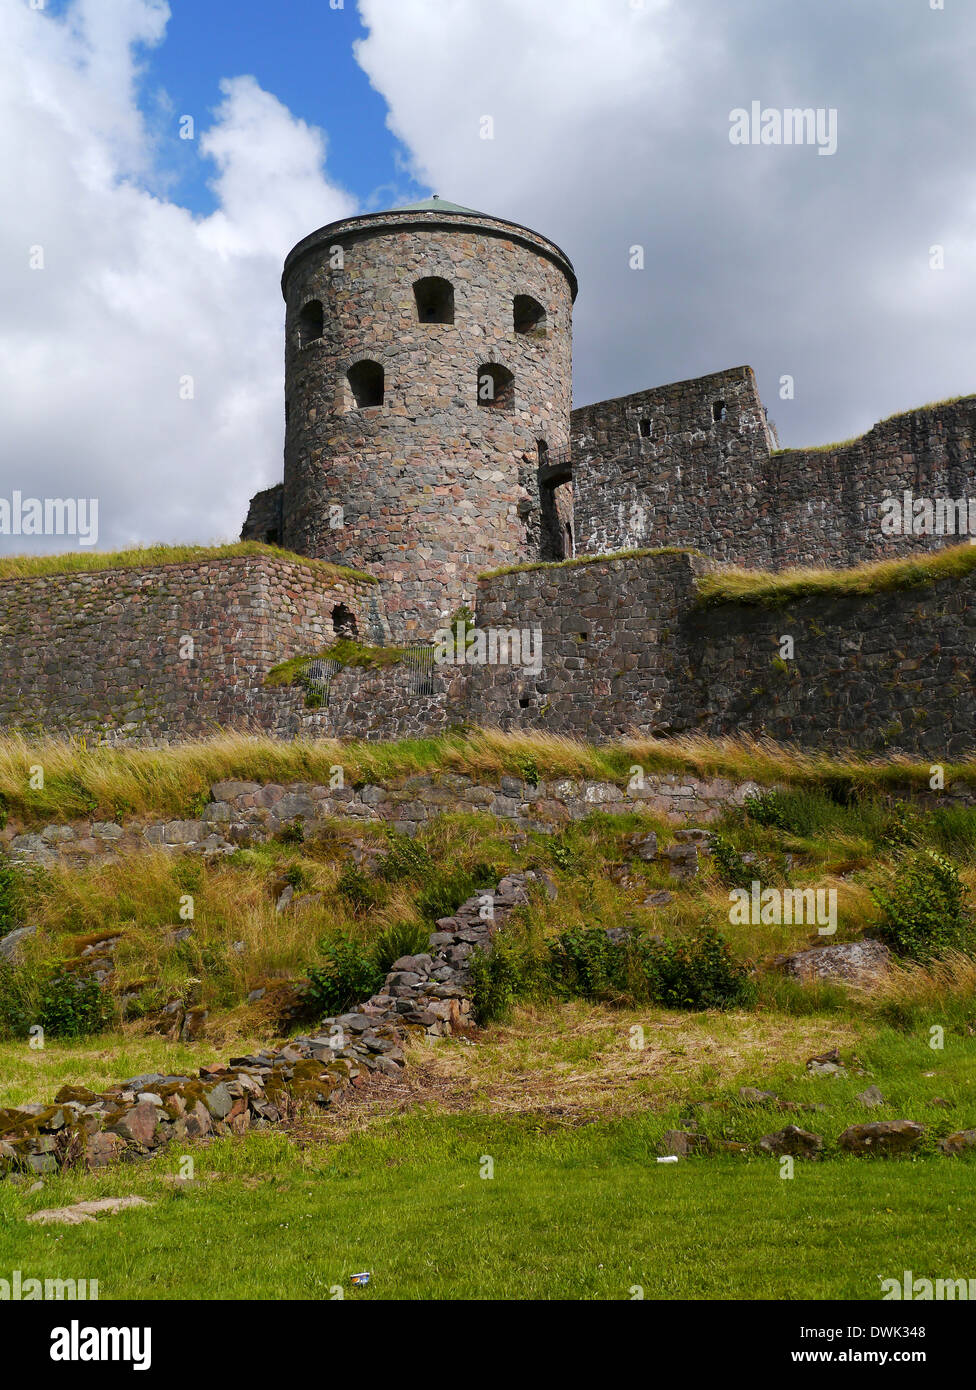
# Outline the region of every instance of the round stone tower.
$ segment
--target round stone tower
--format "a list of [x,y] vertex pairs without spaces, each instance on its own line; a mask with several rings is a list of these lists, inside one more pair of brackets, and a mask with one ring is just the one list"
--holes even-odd
[[577,287],[572,265],[555,243],[524,227],[433,198],[414,206],[332,222],[297,243],[286,259],[281,285],[286,304],[286,431],[281,541],[291,550],[370,571],[383,582],[391,629],[399,638],[428,637],[463,603],[470,604],[479,572],[551,553],[571,526],[553,499],[554,485],[566,479],[570,434],[572,307]]

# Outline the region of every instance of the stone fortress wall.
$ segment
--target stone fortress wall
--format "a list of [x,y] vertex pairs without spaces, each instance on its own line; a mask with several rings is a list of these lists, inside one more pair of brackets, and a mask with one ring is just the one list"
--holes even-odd
[[[803,747],[907,752],[939,760],[972,750],[976,713],[976,573],[860,597],[811,594],[783,605],[738,602],[702,603],[696,580],[715,564],[690,552],[612,558],[518,571],[483,580],[476,616],[481,627],[541,629],[542,667],[537,673],[501,664],[471,666],[467,706],[472,720],[505,728],[546,730],[597,741],[626,735],[764,735]],[[794,657],[780,657],[782,636],[793,637]]]
[[[203,736],[224,727],[282,738],[340,737],[378,739],[430,736],[463,724],[543,731],[599,741],[627,735],[762,734],[807,747],[899,750],[942,760],[972,749],[976,711],[976,574],[863,597],[810,595],[779,607],[743,602],[702,603],[696,581],[715,564],[691,552],[673,551],[532,567],[482,579],[474,615],[480,628],[541,634],[541,664],[534,669],[504,664],[426,665],[405,658],[375,669],[320,663],[322,680],[276,687],[265,682],[271,667],[291,657],[316,654],[336,642],[336,611],[354,614],[362,636],[390,642],[376,614],[376,586],[345,580],[327,581],[313,569],[264,557],[0,582],[0,720],[1,726],[147,743]],[[782,636],[794,638],[794,659],[779,657]],[[194,644],[191,658],[180,657],[181,644],[188,635]]]
[[[485,568],[537,557],[541,522],[536,483],[540,450],[560,454],[568,448],[571,398],[571,313],[576,284],[569,262],[550,241],[522,228],[474,213],[438,210],[375,214],[329,225],[298,244],[287,258],[282,283],[286,304],[286,432],[281,541],[288,549],[372,572],[386,582],[387,611],[396,636],[427,636],[473,595],[476,575]],[[246,525],[250,535],[266,521],[268,508],[260,504]]]
[[[286,259],[285,480],[254,497],[243,538],[285,544],[310,562],[266,555],[0,580],[0,727],[143,741],[199,736],[222,726],[283,737],[340,736],[379,739],[436,733],[467,721],[604,739],[628,733],[765,733],[809,746],[889,747],[941,757],[972,746],[972,579],[965,577],[862,598],[810,595],[781,610],[745,603],[702,604],[696,582],[711,565],[733,562],[776,568],[795,563],[843,565],[941,547],[956,536],[882,534],[881,505],[886,497],[967,498],[972,491],[976,396],[884,420],[860,439],[822,449],[774,451],[754,375],[746,366],[570,411],[574,271],[556,244],[525,227],[434,201],[330,224],[302,240]],[[482,628],[542,634],[542,669],[494,665],[432,666],[420,651],[372,666],[318,662],[314,684],[268,685],[271,668],[294,656],[316,657],[343,635],[373,646],[420,645],[464,603]],[[375,583],[316,565],[325,560],[368,571]],[[669,552],[594,559],[609,552],[659,547]],[[777,658],[783,634],[795,637],[795,660]],[[486,404],[478,399],[486,381],[497,391]],[[572,564],[538,566],[574,554]]]
[[374,584],[339,577],[270,557],[251,555],[138,568],[121,568],[0,581],[0,725],[25,731],[100,736],[122,741],[169,740],[211,733],[219,726],[270,728],[281,715],[279,693],[264,686],[264,676],[276,663],[335,642],[334,611],[353,611],[361,632],[380,642],[389,640]]
[[910,491],[917,498],[975,498],[976,396],[910,411],[877,424],[865,436],[830,447],[774,451],[752,369],[744,367],[579,408],[572,413],[572,450],[577,553],[590,554],[670,545],[696,548],[714,559],[753,567],[778,568],[806,564],[842,567],[942,547],[956,538],[937,535],[886,536],[881,529],[883,499]]

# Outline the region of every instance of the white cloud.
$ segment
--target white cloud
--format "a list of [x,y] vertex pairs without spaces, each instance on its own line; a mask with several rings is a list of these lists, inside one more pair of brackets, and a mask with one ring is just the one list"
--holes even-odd
[[[357,51],[364,71],[389,104],[391,129],[403,140],[413,172],[442,196],[533,225],[565,246],[581,276],[576,318],[577,400],[591,400],[750,361],[786,443],[845,437],[891,411],[976,388],[970,341],[976,309],[976,179],[969,146],[976,96],[967,67],[976,13],[894,10],[889,0],[785,10],[781,1],[625,0],[359,0],[368,35]],[[61,19],[16,0],[0,0],[0,418],[3,422],[0,494],[99,496],[102,546],[157,539],[204,540],[236,536],[250,493],[279,479],[283,428],[280,262],[294,241],[356,206],[325,172],[326,139],[246,75],[224,81],[210,129],[198,128],[194,149],[212,175],[217,211],[199,219],[169,197],[158,141],[177,138],[178,113],[170,110],[162,136],[139,113],[146,48],[164,41],[169,8],[160,0],[76,0]],[[809,150],[736,149],[728,143],[728,112],[755,99],[771,105],[838,106],[841,146],[831,159]],[[779,403],[775,386],[783,372],[796,376],[796,402]],[[632,243],[645,245],[647,270],[633,273],[626,257]],[[946,246],[946,271],[928,270],[929,246]],[[43,246],[45,270],[29,270],[30,247]],[[494,117],[494,140],[479,139],[482,116]],[[195,400],[179,399],[183,376],[195,380]]]
[[[139,48],[162,40],[169,8],[152,0],[78,0],[62,20],[5,0],[0,7],[0,257],[0,417],[4,422],[0,494],[99,497],[101,547],[140,541],[231,538],[238,532],[250,493],[280,478],[282,433],[282,305],[278,285],[283,255],[308,230],[356,210],[352,198],[329,182],[323,171],[325,140],[247,76],[225,81],[212,126],[198,135],[199,157],[213,160],[218,209],[204,219],[145,190],[153,175],[153,143],[139,112]],[[29,269],[30,247],[43,247],[44,270]],[[181,378],[193,377],[194,400],[180,399]],[[24,540],[2,538],[5,550],[24,549]]]
[[[582,403],[750,361],[786,443],[812,443],[851,434],[886,414],[933,398],[976,390],[969,338],[976,305],[976,253],[972,212],[976,183],[969,145],[975,104],[966,55],[976,37],[976,15],[957,5],[952,14],[880,0],[830,0],[806,10],[774,0],[682,0],[681,4],[616,0],[453,0],[358,0],[369,34],[358,47],[359,62],[390,105],[389,126],[409,146],[417,176],[446,198],[526,223],[553,237],[571,255],[580,277],[575,343],[577,402]],[[822,159],[813,149],[737,148],[729,145],[729,112],[755,100],[769,106],[838,107],[840,143],[837,155]],[[954,249],[942,279],[928,269],[928,247],[939,241]],[[796,376],[796,402],[779,403],[775,388],[782,373]],[[646,270],[630,271],[626,252],[635,242],[645,246]],[[479,116],[493,116],[495,140],[479,140]]]

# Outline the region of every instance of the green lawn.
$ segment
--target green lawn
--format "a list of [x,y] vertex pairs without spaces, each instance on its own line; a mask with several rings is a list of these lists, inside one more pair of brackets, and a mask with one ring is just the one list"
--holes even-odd
[[[973,1164],[956,1160],[835,1160],[822,1164],[797,1164],[793,1180],[781,1179],[778,1160],[733,1157],[657,1165],[651,1118],[639,1115],[575,1128],[553,1127],[547,1121],[422,1113],[387,1121],[340,1144],[316,1143],[301,1149],[283,1135],[256,1135],[195,1150],[196,1179],[179,1187],[172,1180],[181,1156],[169,1151],[150,1164],[47,1180],[39,1193],[0,1183],[0,1271],[20,1269],[25,1277],[99,1279],[101,1298],[330,1298],[338,1285],[347,1297],[383,1299],[628,1299],[637,1285],[648,1299],[872,1299],[882,1277],[900,1277],[904,1268],[929,1277],[969,1277],[974,1274]],[[22,1220],[29,1211],[90,1197],[139,1192],[155,1205],[100,1219],[97,1225],[32,1227]],[[348,1277],[361,1269],[373,1272],[367,1290],[353,1289]],[[485,1155],[494,1159],[494,1178],[479,1176]]]

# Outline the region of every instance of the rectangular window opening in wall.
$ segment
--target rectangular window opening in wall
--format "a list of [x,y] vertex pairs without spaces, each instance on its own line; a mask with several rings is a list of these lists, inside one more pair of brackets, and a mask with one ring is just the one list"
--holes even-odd
[[644,418],[639,421],[639,434],[641,438],[650,438],[652,434],[652,423],[650,419]]

